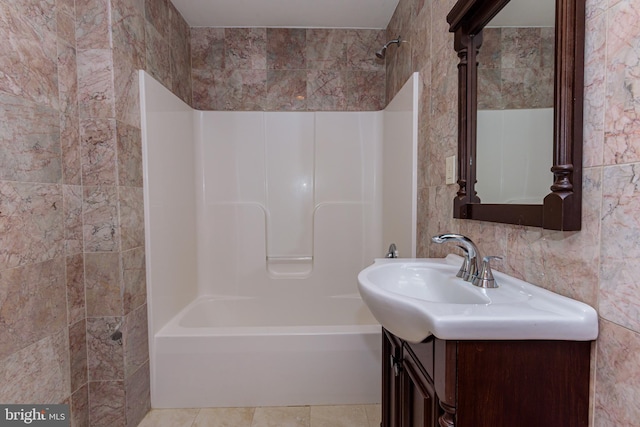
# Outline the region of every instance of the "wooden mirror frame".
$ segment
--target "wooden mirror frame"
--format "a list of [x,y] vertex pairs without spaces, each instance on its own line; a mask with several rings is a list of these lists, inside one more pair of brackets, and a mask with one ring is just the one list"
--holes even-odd
[[482,30],[497,13],[507,4],[510,0],[459,0],[446,17],[454,36],[454,48],[460,60],[458,66],[458,181],[459,189],[454,200],[454,218],[468,219],[542,227],[546,229],[570,231],[581,229],[583,108],[585,18],[585,0],[556,0],[554,99],[554,119],[553,164],[551,168],[553,183],[542,205],[482,204],[475,190],[476,175],[477,91],[477,55],[482,42]]

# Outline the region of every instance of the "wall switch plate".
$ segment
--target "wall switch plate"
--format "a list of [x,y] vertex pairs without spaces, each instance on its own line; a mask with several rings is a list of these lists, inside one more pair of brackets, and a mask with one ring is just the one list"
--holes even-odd
[[456,157],[455,155],[446,158],[446,174],[445,183],[448,184],[455,184],[456,180],[455,176],[456,174]]

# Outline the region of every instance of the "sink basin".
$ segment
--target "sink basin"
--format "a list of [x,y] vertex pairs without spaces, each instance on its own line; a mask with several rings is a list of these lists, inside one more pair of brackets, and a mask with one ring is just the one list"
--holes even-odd
[[450,255],[443,259],[377,259],[374,264],[362,270],[358,276],[358,287],[364,301],[378,321],[387,329],[402,339],[412,342],[419,342],[432,335],[442,339],[481,340],[564,340],[587,341],[597,339],[598,331],[597,314],[593,308],[583,303],[557,294],[499,272],[494,271],[494,276],[500,287],[493,289],[479,288],[455,276],[463,260],[455,255]]

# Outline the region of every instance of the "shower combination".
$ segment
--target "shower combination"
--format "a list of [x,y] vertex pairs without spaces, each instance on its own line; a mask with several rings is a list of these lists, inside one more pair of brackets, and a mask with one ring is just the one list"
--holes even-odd
[[402,40],[400,36],[399,36],[395,39],[387,42],[380,50],[375,53],[376,57],[380,59],[384,59],[386,55],[386,51],[388,47],[392,44],[396,44],[400,45],[402,43],[406,41]]

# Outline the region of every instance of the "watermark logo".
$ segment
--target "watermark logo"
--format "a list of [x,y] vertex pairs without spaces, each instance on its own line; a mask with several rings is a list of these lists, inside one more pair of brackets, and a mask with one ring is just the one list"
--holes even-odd
[[69,406],[65,404],[39,405],[0,404],[0,427],[34,426],[39,427],[70,427]]

